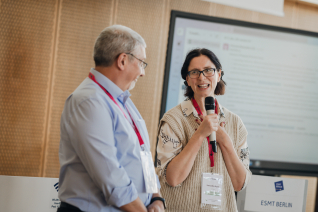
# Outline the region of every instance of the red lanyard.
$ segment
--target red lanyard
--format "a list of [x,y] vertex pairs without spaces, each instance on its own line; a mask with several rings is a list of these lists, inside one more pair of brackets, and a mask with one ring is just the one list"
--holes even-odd
[[[95,76],[91,73],[89,73],[88,77],[102,88],[103,90],[112,100],[119,108],[123,113],[125,117],[128,121],[129,123],[129,121],[126,115],[122,109],[118,104],[111,94],[100,84],[96,81]],[[126,109],[127,110],[130,117],[133,123],[132,127],[133,127],[137,135],[139,142],[139,143],[141,147],[144,143],[140,133],[130,113],[129,112],[127,106]]]
[[[209,148],[209,154],[210,162],[210,166],[213,167],[214,165],[214,152],[212,150],[212,144],[210,144],[209,137],[207,137],[208,144]],[[193,105],[195,108],[198,114],[198,115],[202,115],[202,112],[198,104],[194,98],[190,99],[192,100]],[[215,113],[218,114],[218,104],[215,98]],[[202,122],[202,119],[201,120]]]

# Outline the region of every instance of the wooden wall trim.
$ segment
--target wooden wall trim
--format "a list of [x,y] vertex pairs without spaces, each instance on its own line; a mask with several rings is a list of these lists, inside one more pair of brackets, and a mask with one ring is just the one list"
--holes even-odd
[[49,138],[50,128],[51,115],[53,96],[54,89],[53,89],[55,76],[57,52],[58,44],[59,30],[60,24],[60,20],[62,5],[62,1],[64,0],[56,0],[55,13],[55,17],[53,29],[52,48],[51,58],[50,60],[49,81],[47,95],[47,110],[45,116],[45,125],[44,130],[45,130],[42,149],[42,153],[41,151],[42,157],[40,171],[40,177],[44,177],[47,166],[46,167],[47,161],[47,155]]

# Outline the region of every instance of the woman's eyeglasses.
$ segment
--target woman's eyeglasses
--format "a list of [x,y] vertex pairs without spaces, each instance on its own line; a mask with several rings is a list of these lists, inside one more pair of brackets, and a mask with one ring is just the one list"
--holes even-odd
[[206,77],[209,77],[214,76],[216,69],[214,68],[209,68],[207,69],[202,70],[204,71],[195,70],[189,71],[188,74],[190,78],[195,79],[199,78],[201,73]]

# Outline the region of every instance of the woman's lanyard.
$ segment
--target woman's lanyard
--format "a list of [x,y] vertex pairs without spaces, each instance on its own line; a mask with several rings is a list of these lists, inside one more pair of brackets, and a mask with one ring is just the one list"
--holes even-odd
[[[214,165],[214,152],[212,150],[212,145],[209,140],[209,137],[207,137],[207,138],[209,149],[210,166],[213,167]],[[202,115],[202,112],[198,104],[194,98],[190,99],[192,100],[193,105],[195,108],[198,114],[198,115]],[[218,114],[218,104],[215,98],[215,114]],[[201,121],[203,120],[200,117]]]
[[[91,73],[89,73],[88,77],[98,85],[99,85],[102,89],[111,99],[119,108],[122,112],[129,123],[130,123],[126,115],[122,109],[118,104],[111,94],[100,84],[96,81],[95,76]],[[140,133],[130,113],[129,112],[128,108],[126,106],[126,110],[127,110],[130,117],[132,121],[133,125],[131,125],[135,131],[139,141],[140,146],[144,145],[144,143]]]

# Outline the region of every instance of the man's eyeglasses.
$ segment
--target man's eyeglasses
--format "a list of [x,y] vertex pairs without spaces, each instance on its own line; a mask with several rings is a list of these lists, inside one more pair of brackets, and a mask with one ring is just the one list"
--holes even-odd
[[142,60],[136,57],[134,54],[130,53],[125,53],[131,55],[132,56],[141,62],[141,66],[144,70],[146,68],[148,64]]
[[216,69],[214,68],[209,68],[202,71],[196,70],[189,71],[188,74],[190,78],[195,79],[199,78],[201,73],[206,77],[209,77],[214,76]]

